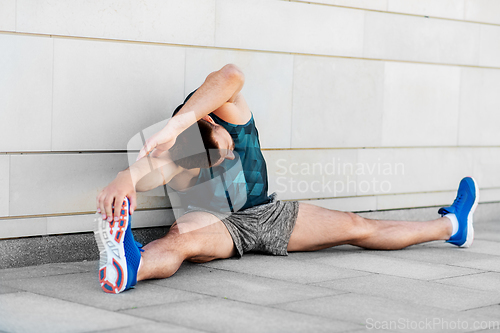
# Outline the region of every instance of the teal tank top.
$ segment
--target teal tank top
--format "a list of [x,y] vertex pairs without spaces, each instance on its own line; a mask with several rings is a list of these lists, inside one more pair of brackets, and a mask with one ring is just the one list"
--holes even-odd
[[[210,115],[215,122],[227,130],[234,142],[234,160],[225,160],[218,166],[206,169],[201,169],[196,184],[187,191],[177,192],[183,207],[197,207],[222,212],[234,212],[266,203],[270,201],[268,194],[268,183],[266,162],[261,151],[258,133],[253,116],[245,125],[230,124],[212,113]],[[182,104],[174,111],[174,115],[182,108]],[[184,103],[192,96],[193,92],[186,99]]]

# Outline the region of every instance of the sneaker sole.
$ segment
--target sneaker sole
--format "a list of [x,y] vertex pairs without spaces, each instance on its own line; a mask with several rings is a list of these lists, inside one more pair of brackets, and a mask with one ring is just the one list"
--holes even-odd
[[99,281],[104,292],[109,293],[119,293],[126,288],[127,274],[128,273],[123,242],[129,221],[128,208],[128,199],[122,205],[121,209],[124,214],[120,214],[120,220],[109,222],[100,216],[96,218],[97,227],[94,234],[100,252],[99,275]]
[[471,177],[470,177],[472,180],[474,184],[475,188],[475,195],[476,197],[473,205],[470,211],[469,212],[467,222],[467,235],[466,242],[463,244],[459,246],[465,248],[466,248],[471,246],[473,242],[474,238],[473,217],[473,215],[478,205],[479,197],[479,190],[477,184],[477,182]]

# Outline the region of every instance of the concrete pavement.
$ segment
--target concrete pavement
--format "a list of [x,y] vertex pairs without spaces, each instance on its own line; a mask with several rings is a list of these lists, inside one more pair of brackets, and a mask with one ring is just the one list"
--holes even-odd
[[249,254],[242,258],[215,261],[205,264],[185,263],[175,275],[169,279],[140,282],[135,289],[116,295],[102,293],[97,280],[97,261],[52,264],[0,270],[0,332],[276,332],[413,331],[417,329],[427,332],[468,332],[485,330],[500,331],[500,221],[489,222],[476,222],[476,237],[471,249],[461,249],[442,242],[433,242],[397,251],[371,251],[345,246],[309,253],[291,253],[287,258],[255,254]]

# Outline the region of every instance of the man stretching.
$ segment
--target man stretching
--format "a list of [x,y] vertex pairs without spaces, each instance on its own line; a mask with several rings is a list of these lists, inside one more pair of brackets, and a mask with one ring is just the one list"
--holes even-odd
[[[332,210],[301,202],[277,200],[276,194],[269,195],[266,164],[260,149],[258,134],[252,114],[241,92],[244,82],[244,75],[235,65],[226,65],[221,69],[208,75],[204,83],[181,104],[165,127],[146,141],[135,163],[116,177],[97,197],[98,226],[95,235],[100,251],[99,279],[103,290],[110,293],[119,293],[132,287],[140,280],[171,277],[185,260],[199,263],[242,255],[250,250],[276,255],[287,255],[288,251],[314,251],[344,244],[349,244],[369,249],[396,250],[415,244],[437,240],[443,240],[461,247],[469,247],[473,240],[473,214],[477,206],[479,194],[476,182],[468,176],[460,182],[457,196],[452,205],[439,210],[441,217],[431,221],[419,222],[371,220],[352,213]],[[185,214],[178,218],[164,237],[142,247],[134,241],[131,231],[131,216],[136,206],[136,191],[146,191],[165,184],[177,192],[187,208]],[[201,136],[202,150],[193,143]]]

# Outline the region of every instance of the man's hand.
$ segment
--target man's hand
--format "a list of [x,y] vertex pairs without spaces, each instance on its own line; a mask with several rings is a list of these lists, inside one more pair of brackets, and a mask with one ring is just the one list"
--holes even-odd
[[[120,207],[125,197],[128,197],[130,202],[130,214],[132,214],[136,207],[136,190],[129,171],[127,170],[119,173],[115,179],[98,194],[97,199],[97,212],[102,214],[102,218],[112,222],[113,217],[112,207]],[[115,209],[114,216],[116,220],[120,215],[120,209]]]
[[136,161],[137,161],[151,153],[151,157],[158,157],[171,148],[175,143],[177,136],[186,129],[197,121],[195,112],[185,112],[187,113],[170,118],[165,127],[146,140],[145,144],[140,151]]
[[164,127],[163,129],[156,133],[148,139],[146,140],[145,144],[140,151],[138,156],[136,160],[137,161],[144,157],[153,152],[152,157],[158,157],[164,152],[171,148],[175,143],[176,138],[172,136],[172,131],[168,127]]
[[239,101],[245,107],[223,107],[229,105],[234,105],[237,100],[244,83],[244,76],[240,69],[235,65],[229,64],[219,70],[208,75],[205,81],[179,111],[175,116],[170,119],[165,127],[148,139],[138,155],[137,160],[139,160],[152,152],[152,157],[156,157],[171,148],[175,142],[175,138],[181,133],[195,123],[212,112],[219,112],[224,120],[238,124],[245,124],[251,118],[251,113],[246,103]]

